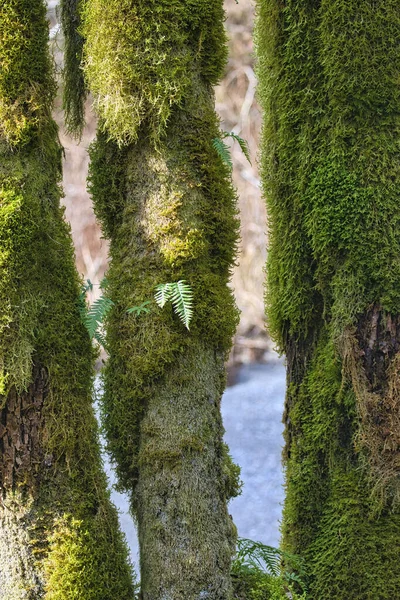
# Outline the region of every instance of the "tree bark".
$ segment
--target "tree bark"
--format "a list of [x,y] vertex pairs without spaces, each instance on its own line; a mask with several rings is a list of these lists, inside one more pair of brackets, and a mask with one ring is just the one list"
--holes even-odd
[[133,599],[133,584],[125,542],[119,530],[116,510],[111,503],[101,462],[92,398],[94,350],[79,315],[80,283],[75,269],[71,237],[60,207],[61,150],[55,125],[50,115],[55,87],[47,45],[49,32],[43,0],[16,0],[0,6],[0,383],[0,600],[62,600],[73,597],[82,600]]
[[[177,2],[172,11],[169,2],[144,2],[123,9],[124,23],[120,22],[120,4],[104,4],[96,1],[86,3],[84,23],[86,72],[101,118],[99,135],[91,150],[90,186],[97,215],[110,242],[111,261],[107,277],[109,295],[115,304],[107,317],[107,346],[110,356],[104,371],[103,413],[109,448],[116,463],[121,486],[129,492],[139,528],[142,596],[147,599],[199,600],[205,598],[224,600],[231,599],[230,561],[235,549],[235,529],[227,511],[227,499],[238,493],[237,468],[232,463],[222,440],[220,401],[225,383],[224,364],[237,323],[237,313],[228,284],[237,238],[236,204],[228,166],[219,157],[212,142],[221,136],[215,111],[212,86],[219,76],[225,54],[222,4],[205,0],[197,3]],[[160,310],[153,301],[156,285],[185,280],[192,288],[194,316],[187,331],[169,305]],[[120,112],[128,105],[143,107],[142,115],[133,112],[119,129]],[[148,301],[150,312],[135,316],[127,310]],[[122,94],[113,114],[108,97]],[[110,77],[104,80],[100,69],[104,62],[110,65]],[[119,70],[126,60],[131,69],[121,74]],[[111,81],[124,83],[118,88],[108,89]],[[108,35],[100,43],[99,31]],[[134,39],[146,40],[135,46]],[[143,46],[152,47],[151,55]]]
[[306,1],[285,3],[278,0],[259,0],[257,31],[259,62],[260,95],[265,112],[262,171],[270,224],[267,300],[270,329],[287,359],[288,386],[285,413],[286,435],[286,494],[283,528],[283,547],[306,558],[310,576],[309,595],[312,600],[341,600],[388,599],[398,595],[400,572],[397,556],[400,549],[400,523],[399,500],[400,482],[399,363],[400,225],[398,136],[400,128],[399,46],[400,8],[397,2]]

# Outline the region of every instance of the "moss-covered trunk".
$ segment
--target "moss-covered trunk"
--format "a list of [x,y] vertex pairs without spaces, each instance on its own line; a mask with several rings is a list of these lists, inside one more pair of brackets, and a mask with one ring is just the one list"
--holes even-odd
[[93,369],[93,350],[79,314],[80,284],[75,269],[71,237],[60,207],[61,150],[55,125],[50,113],[55,87],[47,46],[48,28],[43,0],[13,0],[2,3],[0,13],[0,594],[1,600],[64,600],[71,598],[98,600],[133,599],[133,586],[125,543],[119,532],[117,514],[109,499],[99,453],[96,424],[91,404]]
[[[234,256],[238,225],[229,169],[220,159],[212,143],[220,134],[212,87],[220,75],[226,54],[222,4],[213,0],[165,2],[147,0],[133,3],[87,1],[84,12],[85,70],[101,119],[100,132],[91,152],[90,186],[98,216],[110,241],[111,262],[108,274],[108,292],[114,303],[108,317],[107,345],[110,356],[105,368],[103,409],[109,448],[117,465],[121,486],[130,492],[139,527],[142,593],[145,600],[193,600],[203,598],[226,600],[231,597],[230,562],[235,547],[235,529],[227,511],[227,499],[238,491],[237,472],[222,441],[220,402],[225,382],[224,363],[237,322],[237,312],[227,284]],[[192,287],[194,315],[188,332],[169,306],[159,309],[154,301],[155,285],[184,280]],[[134,315],[126,310],[150,300],[150,312]]]
[[286,497],[283,525],[283,546],[306,557],[310,574],[310,597],[314,600],[383,600],[398,596],[400,587],[400,494],[400,381],[399,377],[400,345],[400,144],[400,4],[395,0],[382,1],[307,0],[301,1],[259,0],[257,26],[260,92],[265,114],[263,149],[263,177],[270,221],[267,300],[271,330],[288,360],[288,388],[286,406]]

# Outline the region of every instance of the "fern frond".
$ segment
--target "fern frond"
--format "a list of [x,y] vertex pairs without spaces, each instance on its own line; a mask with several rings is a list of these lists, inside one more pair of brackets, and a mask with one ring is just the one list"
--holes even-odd
[[238,546],[236,559],[242,566],[266,572],[278,578],[280,572],[281,553],[280,550],[249,539],[241,538],[238,541]]
[[156,292],[154,297],[155,297],[156,302],[160,308],[164,307],[167,301],[171,299],[171,285],[174,285],[170,283],[166,283],[164,284],[160,284],[156,286]]
[[163,284],[156,285],[155,301],[162,309],[168,301],[171,301],[174,311],[188,330],[193,313],[192,305],[193,295],[191,287],[183,280],[176,282],[170,282]]
[[229,137],[230,137],[238,142],[241,149],[244,155],[250,164],[251,164],[250,152],[249,149],[248,142],[233,132],[232,132],[224,134],[224,138]]
[[213,146],[223,162],[228,165],[231,170],[233,166],[233,165],[231,156],[229,148],[222,140],[221,138],[216,138],[212,140]]
[[190,329],[189,326],[193,313],[192,305],[193,299],[193,294],[190,286],[183,280],[178,281],[178,282],[171,284],[170,291],[170,298],[175,312],[188,330]]
[[99,326],[101,325],[106,315],[114,304],[110,298],[102,296],[91,305],[86,314],[85,319],[85,325],[88,331],[90,338],[92,339],[94,338]]
[[129,314],[134,314],[135,316],[139,316],[143,313],[146,313],[145,314],[150,312],[150,308],[148,308],[148,305],[152,302],[148,300],[139,305],[128,308],[126,312]]
[[106,342],[105,336],[101,333],[98,331],[96,331],[93,337],[99,344],[100,345],[104,347],[102,348],[105,348]]
[[233,572],[251,573],[252,572],[266,573],[274,577],[282,576],[288,583],[296,583],[304,593],[307,591],[307,575],[304,568],[304,563],[301,557],[293,555],[279,549],[249,539],[239,538],[237,544],[237,553],[232,565]]

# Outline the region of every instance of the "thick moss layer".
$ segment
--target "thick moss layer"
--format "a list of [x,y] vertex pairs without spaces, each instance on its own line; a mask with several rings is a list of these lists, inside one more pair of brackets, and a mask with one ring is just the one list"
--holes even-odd
[[51,61],[48,53],[43,52],[48,40],[48,28],[45,17],[46,11],[44,2],[26,0],[6,0],[0,7],[0,137],[12,145],[23,145],[35,134],[42,124],[46,127],[51,103],[55,90],[55,83],[51,73]]
[[[219,405],[224,385],[223,361],[230,347],[237,321],[237,312],[227,283],[237,235],[236,207],[228,172],[215,153],[211,140],[219,134],[210,91],[195,85],[196,92],[186,103],[186,109],[171,115],[167,138],[157,151],[150,144],[147,127],[141,131],[139,144],[120,150],[101,133],[92,149],[91,188],[97,212],[111,238],[111,263],[108,274],[108,291],[115,304],[108,318],[108,349],[110,356],[104,371],[105,395],[103,399],[103,416],[108,436],[108,447],[116,462],[121,486],[132,494],[132,503],[138,519],[142,548],[142,582],[151,598],[162,598],[163,584],[171,590],[172,581],[161,583],[161,579],[169,576],[165,564],[174,562],[175,598],[196,598],[209,580],[211,598],[229,598],[229,560],[234,547],[234,538],[225,506],[227,498],[237,492],[237,469],[229,465],[222,440]],[[191,534],[186,539],[186,553],[198,556],[199,563],[192,562],[192,571],[186,568],[171,545],[164,557],[155,547],[163,548],[163,535],[154,536],[157,519],[144,518],[144,512],[161,501],[154,483],[159,478],[163,486],[163,499],[176,496],[182,507],[165,527],[172,537],[187,534],[186,527],[178,534],[179,515],[186,513]],[[157,283],[187,280],[194,293],[194,317],[188,333],[170,309],[160,309],[153,303],[149,314],[137,317],[127,314],[127,308],[152,298]],[[207,523],[201,510],[198,519],[193,518],[202,503],[194,481],[203,486],[204,504],[208,506],[209,484],[223,486],[215,497],[218,520]],[[147,429],[150,409],[164,411],[163,431]],[[226,582],[217,593],[213,580],[221,577],[215,567],[216,555]],[[199,381],[213,377],[213,371],[220,381],[216,388],[199,387]],[[177,366],[194,352],[193,365],[185,369],[186,379]],[[211,467],[210,456],[213,460],[212,480],[203,479],[201,468]],[[194,421],[201,417],[210,423],[201,431],[195,431]],[[159,449],[146,457],[150,441]],[[211,352],[213,366],[202,364]],[[185,469],[182,463],[186,457],[193,457]],[[176,428],[176,414],[180,414],[180,428]],[[177,372],[181,377],[181,389],[177,384]],[[162,441],[168,439],[167,448]]]
[[[133,586],[126,545],[119,530],[116,511],[110,502],[100,458],[96,424],[91,403],[93,376],[93,349],[79,315],[80,282],[75,269],[71,237],[60,207],[61,150],[55,125],[49,116],[39,126],[35,115],[25,114],[29,136],[5,138],[0,143],[0,354],[1,376],[0,417],[0,526],[0,599],[8,600],[45,598],[49,600],[72,598],[99,600],[133,599]],[[27,58],[20,68],[20,81],[28,81],[36,89],[35,78],[53,83],[47,44],[45,9],[42,0],[30,0],[29,5],[22,1],[6,2],[0,13],[11,10],[13,22],[0,21],[0,55],[10,56],[10,64],[6,71],[14,72],[13,54],[3,44],[19,30],[26,38],[26,46],[35,48],[35,59],[42,67],[38,74]],[[17,97],[18,89],[13,87],[2,72],[4,97]],[[43,115],[50,115],[51,98],[48,94],[44,99]],[[15,60],[23,60],[17,52]],[[31,28],[27,34],[26,22]]]
[[193,72],[200,66],[204,80],[213,85],[218,81],[226,59],[226,51],[222,3],[211,0],[120,0],[91,0],[84,3],[82,32],[85,37],[84,68],[87,84],[95,98],[95,105],[102,120],[102,127],[109,137],[121,143],[136,141],[141,123],[146,120],[150,125],[148,133],[155,141],[165,132],[168,119],[173,108],[181,105],[191,88]]
[[[213,148],[213,140],[220,135],[212,87],[220,75],[226,53],[222,2],[129,2],[121,3],[93,0],[85,3],[83,31],[88,38],[84,52],[86,73],[102,120],[99,134],[91,150],[90,187],[97,215],[110,242],[111,263],[108,274],[108,293],[115,303],[107,318],[107,348],[110,356],[104,371],[103,414],[109,449],[116,463],[120,485],[130,493],[139,528],[143,597],[153,600],[169,597],[179,600],[206,598],[225,600],[231,597],[230,558],[234,551],[235,533],[226,508],[228,498],[238,492],[238,468],[232,464],[222,440],[220,401],[224,385],[223,362],[229,350],[237,322],[237,312],[228,283],[238,235],[235,196],[230,179],[230,173]],[[160,310],[153,301],[150,312],[136,317],[126,310],[153,298],[157,284],[185,279],[193,290],[194,316],[188,332],[169,306]]]
[[257,34],[261,99],[265,112],[262,171],[270,223],[267,302],[271,332],[288,359],[288,388],[286,418],[287,496],[283,529],[285,546],[309,559],[312,572],[311,599],[338,599],[391,598],[400,585],[400,570],[395,556],[400,547],[399,527],[400,453],[398,413],[400,398],[398,368],[400,338],[397,325],[400,301],[400,199],[399,195],[400,113],[399,59],[400,9],[398,2],[291,1],[259,0]]
[[[110,356],[105,368],[106,390],[104,416],[110,439],[110,448],[116,460],[122,484],[129,490],[134,487],[137,476],[136,460],[139,442],[138,418],[152,394],[152,384],[163,378],[190,346],[193,339],[199,338],[214,347],[219,356],[225,356],[230,347],[237,321],[237,313],[227,284],[237,233],[235,201],[227,171],[217,157],[211,141],[218,133],[218,124],[213,109],[211,96],[208,92],[200,99],[198,94],[189,101],[191,110],[177,113],[171,123],[168,138],[161,152],[152,148],[145,129],[140,144],[121,150],[112,142],[106,142],[102,133],[91,150],[91,188],[97,213],[104,224],[104,230],[111,233],[111,265],[107,277],[109,282],[108,291],[115,304],[108,321],[108,340]],[[194,317],[188,333],[170,309],[160,310],[154,303],[149,314],[136,318],[126,313],[126,309],[153,298],[156,285],[160,282],[187,280],[194,293]],[[206,138],[198,137],[200,129],[193,127],[197,112],[203,131],[209,132]]]

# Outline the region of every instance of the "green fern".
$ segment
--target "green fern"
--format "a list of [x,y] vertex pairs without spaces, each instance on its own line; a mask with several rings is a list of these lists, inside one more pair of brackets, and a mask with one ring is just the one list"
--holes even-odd
[[148,300],[139,305],[130,308],[125,311],[129,314],[134,314],[135,316],[139,316],[143,313],[146,313],[145,314],[150,312],[150,308],[148,308],[148,305],[152,302]]
[[228,165],[231,170],[233,167],[233,165],[229,147],[223,142],[221,138],[216,138],[214,139],[213,140],[213,146],[215,149],[217,153],[223,162]]
[[303,594],[307,592],[306,577],[303,560],[299,557],[288,553],[276,548],[249,539],[239,538],[237,545],[237,552],[232,567],[232,572],[238,575],[266,574],[276,578],[282,577],[285,582],[289,584],[296,584]]
[[221,137],[213,139],[213,145],[218,154],[223,162],[228,165],[232,171],[233,165],[232,160],[230,152],[228,145],[223,142],[223,139],[231,138],[237,141],[243,153],[250,164],[251,164],[250,154],[249,147],[247,141],[242,138],[237,134],[233,132],[221,132]]
[[102,324],[105,317],[113,305],[113,301],[109,298],[103,295],[99,298],[91,305],[86,314],[85,320],[84,322],[89,334],[91,339],[95,338],[99,328]]
[[172,304],[174,311],[188,330],[190,330],[189,326],[193,315],[192,303],[193,299],[192,287],[183,280],[161,284],[156,287],[155,299],[157,303],[162,309],[169,300]]
[[231,133],[225,133],[224,138],[229,137],[230,137],[238,142],[241,149],[244,155],[250,164],[251,164],[250,152],[248,144],[248,142],[233,132],[229,132]]
[[[104,319],[106,315],[114,303],[111,299],[103,295],[98,299],[89,307],[86,298],[88,291],[92,291],[94,284],[88,279],[84,285],[83,283],[79,299],[79,310],[82,321],[86,328],[91,339],[95,339],[100,345],[105,345],[105,339],[100,330]],[[107,280],[104,278],[100,284],[100,287],[103,291],[107,285]]]
[[170,300],[171,296],[171,289],[172,283],[164,283],[166,284],[161,284],[157,285],[155,289],[156,289],[155,298],[156,302],[160,308],[164,308],[165,304]]

